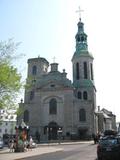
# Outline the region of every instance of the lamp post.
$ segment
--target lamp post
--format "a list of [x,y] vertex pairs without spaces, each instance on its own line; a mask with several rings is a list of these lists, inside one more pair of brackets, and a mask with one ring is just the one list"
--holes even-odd
[[22,118],[22,121],[20,125],[15,126],[16,134],[16,143],[15,152],[24,152],[24,140],[25,142],[28,138],[29,125],[28,127],[23,120]]
[[50,128],[50,140],[52,140],[52,128]]
[[57,133],[58,131],[58,135],[59,145],[61,142],[62,130],[61,126],[60,128],[59,126]]

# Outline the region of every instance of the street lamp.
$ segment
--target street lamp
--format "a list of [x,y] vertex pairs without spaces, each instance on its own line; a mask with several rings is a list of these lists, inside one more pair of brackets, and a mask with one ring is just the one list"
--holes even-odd
[[59,143],[60,144],[62,133],[62,129],[63,128],[59,127],[57,133],[58,131],[58,135]]
[[50,140],[52,140],[52,128],[50,128]]

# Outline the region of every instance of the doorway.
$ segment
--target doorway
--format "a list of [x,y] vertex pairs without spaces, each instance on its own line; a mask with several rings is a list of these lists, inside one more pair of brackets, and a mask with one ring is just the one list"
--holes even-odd
[[46,125],[48,137],[48,140],[57,140],[57,135],[58,137],[57,132],[59,128],[58,124],[55,122],[50,122],[48,125],[47,127]]
[[87,129],[83,128],[79,128],[81,129],[78,129],[78,135],[79,139],[83,140],[87,138]]

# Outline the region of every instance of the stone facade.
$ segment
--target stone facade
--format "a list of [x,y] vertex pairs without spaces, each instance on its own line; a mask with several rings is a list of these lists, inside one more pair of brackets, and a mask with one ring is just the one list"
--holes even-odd
[[49,62],[44,58],[39,57],[37,58],[33,58],[28,60],[28,70],[27,81],[31,85],[25,89],[24,104],[23,101],[18,105],[24,112],[24,114],[18,117],[18,122],[19,124],[22,118],[30,127],[30,134],[35,135],[39,133],[41,140],[52,139],[57,139],[59,132],[65,138],[73,138],[82,139],[90,137],[92,133],[96,133],[96,119],[95,115],[96,105],[96,91],[94,83],[93,66],[93,56],[89,53],[87,45],[87,36],[84,32],[84,25],[80,20],[78,23],[78,31],[75,37],[76,41],[76,50],[72,58],[73,72],[73,82],[67,78],[67,74],[64,69],[63,72],[59,72],[57,63],[52,63],[50,71],[48,73]]

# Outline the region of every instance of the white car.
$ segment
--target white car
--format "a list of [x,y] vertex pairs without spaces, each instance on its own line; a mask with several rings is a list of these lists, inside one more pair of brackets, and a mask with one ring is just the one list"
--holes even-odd
[[35,148],[37,147],[37,144],[34,142],[32,142],[32,146],[30,147]]

